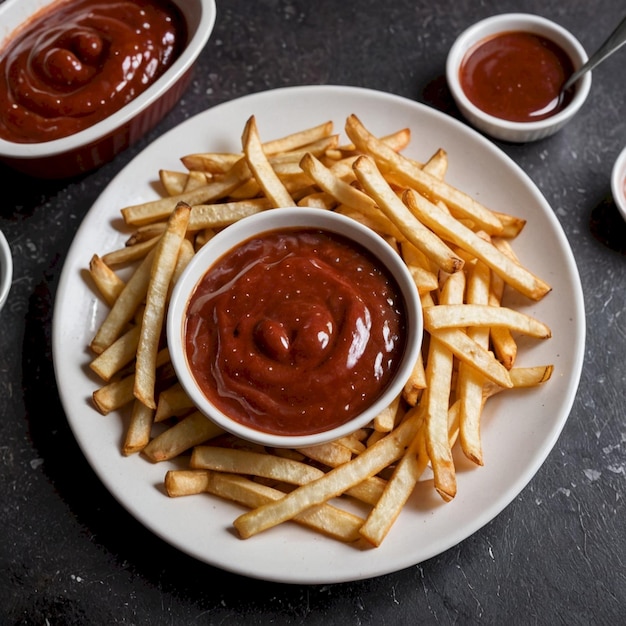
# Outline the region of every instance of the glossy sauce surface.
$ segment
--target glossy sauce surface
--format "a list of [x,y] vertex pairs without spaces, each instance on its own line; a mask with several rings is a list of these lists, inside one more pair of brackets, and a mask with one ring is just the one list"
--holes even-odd
[[20,144],[47,141],[71,135],[92,125],[120,109],[154,83],[177,59],[186,44],[187,32],[185,21],[179,9],[169,0],[121,0],[115,1],[80,0],[53,4],[47,11],[21,27],[0,52],[0,137]]
[[516,122],[537,121],[552,116],[567,106],[573,95],[570,90],[559,99],[560,88],[573,72],[573,62],[560,47],[549,39],[532,33],[513,31],[496,35],[480,42],[467,53],[461,65],[459,77],[462,88],[472,103],[485,112],[499,118]]
[[367,251],[338,235],[311,229],[288,229],[270,232],[246,242],[220,259],[200,281],[188,305],[185,335],[185,347],[190,367],[203,393],[225,414],[254,429],[285,435],[303,435],[327,430],[347,422],[379,397],[397,370],[405,348],[405,305],[396,282]]

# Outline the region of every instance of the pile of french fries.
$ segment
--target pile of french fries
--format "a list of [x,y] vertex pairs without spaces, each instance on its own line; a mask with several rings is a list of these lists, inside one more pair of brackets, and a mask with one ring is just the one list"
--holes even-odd
[[[525,267],[516,256],[511,245],[526,223],[523,219],[487,207],[446,181],[448,157],[442,148],[422,163],[402,155],[410,140],[409,128],[378,138],[354,115],[349,115],[344,128],[350,144],[342,144],[331,121],[263,144],[253,115],[244,126],[240,152],[183,155],[181,171],[160,170],[163,198],[120,209],[131,235],[124,247],[90,259],[89,274],[109,309],[90,346],[94,356],[90,366],[103,382],[92,395],[95,406],[103,415],[118,410],[126,417],[122,454],[142,453],[150,462],[178,459],[164,476],[165,490],[173,497],[207,492],[238,503],[247,509],[232,522],[243,539],[290,520],[347,543],[380,546],[419,480],[429,475],[443,501],[451,501],[457,490],[453,449],[457,445],[471,462],[482,466],[481,419],[487,399],[506,390],[538,386],[550,378],[554,366],[515,367],[520,334],[538,341],[549,338],[552,331],[539,320],[501,304],[506,288],[532,300],[542,299],[551,287]],[[171,365],[163,330],[171,289],[193,254],[217,232],[242,218],[267,209],[298,205],[342,213],[376,230],[400,253],[415,280],[423,308],[425,333],[421,354],[401,395],[367,427],[338,441],[305,449],[265,449],[225,433],[195,408],[177,381]]]

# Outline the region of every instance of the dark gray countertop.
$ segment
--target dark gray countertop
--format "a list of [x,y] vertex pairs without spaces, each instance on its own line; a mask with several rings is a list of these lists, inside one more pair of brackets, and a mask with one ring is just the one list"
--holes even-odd
[[446,53],[458,33],[477,19],[499,12],[528,11],[550,17],[575,33],[589,52],[594,49],[623,16],[625,7],[615,0],[543,2],[404,1],[344,3],[335,2],[218,0],[216,29],[202,55],[191,87],[178,105],[149,136],[97,172],[66,181],[38,181],[0,167],[0,225],[13,250],[15,269],[10,299],[0,315],[0,624],[236,624],[430,624],[435,623],[616,624],[626,617],[626,427],[625,392],[626,328],[622,317],[626,309],[626,228],[610,199],[609,177],[612,163],[626,143],[626,48],[596,70],[590,97],[578,117],[558,135],[535,144],[500,146],[529,174],[551,204],[571,244],[581,274],[587,317],[587,344],[581,382],[571,415],[550,456],[528,486],[500,515],[461,544],[428,561],[376,579],[334,585],[303,586],[268,583],[220,572],[179,552],[147,531],[107,492],[85,460],[69,428],[58,397],[51,356],[51,308],[64,258],[81,219],[114,175],[161,133],[208,107],[252,92],[298,84],[344,84],[383,90],[429,104],[457,116],[443,80]]

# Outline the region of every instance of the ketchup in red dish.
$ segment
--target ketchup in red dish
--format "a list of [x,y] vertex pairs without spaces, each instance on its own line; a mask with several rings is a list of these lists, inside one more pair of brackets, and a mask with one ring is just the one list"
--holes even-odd
[[120,0],[114,1],[78,0],[56,3],[21,27],[0,53],[0,138],[19,143],[43,142],[71,135],[92,125],[120,109],[154,83],[176,60],[186,44],[187,28],[181,12],[171,0]]
[[395,280],[368,251],[343,237],[323,230],[296,228],[272,231],[249,240],[223,256],[202,278],[188,303],[184,341],[189,366],[199,386],[212,403],[224,413],[242,424],[260,431],[293,436],[317,433],[344,424],[373,403],[384,392],[400,363],[406,343],[406,318],[405,303]]
[[573,97],[571,90],[559,98],[561,87],[574,70],[571,59],[556,43],[542,36],[527,32],[514,31],[502,33],[486,39],[479,43],[467,53],[461,65],[459,77],[462,88],[471,102],[486,113],[502,119],[517,122],[537,121],[552,116],[567,106]]

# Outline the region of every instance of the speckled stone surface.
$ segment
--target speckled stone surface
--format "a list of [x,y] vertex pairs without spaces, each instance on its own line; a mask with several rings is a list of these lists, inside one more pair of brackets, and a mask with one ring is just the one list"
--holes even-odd
[[537,144],[500,146],[535,180],[561,222],[579,265],[588,317],[586,354],[581,383],[569,420],[548,459],[524,491],[499,516],[461,544],[428,561],[376,579],[326,586],[291,586],[246,579],[211,568],[180,553],[144,529],[107,492],[85,460],[69,428],[58,397],[51,357],[52,304],[64,257],[83,216],[114,175],[153,139],[195,113],[245,94],[296,84],[348,84],[383,90],[421,101],[458,117],[442,80],[446,53],[458,33],[477,19],[499,12],[524,10],[547,16],[573,31],[591,52],[623,16],[624,4],[613,0],[522,1],[404,0],[345,2],[290,0],[218,0],[216,29],[201,58],[191,87],[178,105],[149,136],[97,172],[70,180],[46,182],[16,174],[0,165],[0,226],[12,246],[15,268],[12,290],[0,324],[0,624],[503,624],[617,624],[626,617],[626,321],[626,229],[610,198],[609,177],[612,163],[626,143],[626,48],[596,70],[589,100],[577,118],[561,133]]

